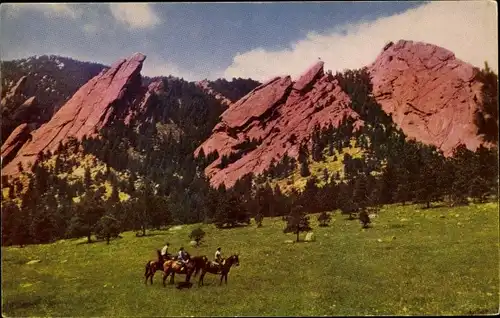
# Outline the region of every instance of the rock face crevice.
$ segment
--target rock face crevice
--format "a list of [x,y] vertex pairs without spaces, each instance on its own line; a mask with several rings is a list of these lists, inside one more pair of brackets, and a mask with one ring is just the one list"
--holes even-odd
[[[145,57],[142,53],[136,53],[129,58],[118,61],[107,70],[103,71],[85,84],[54,114],[50,121],[28,134],[30,138],[26,138],[27,126],[21,125],[14,131],[2,148],[2,157],[6,153],[9,157],[3,159],[13,159],[4,161],[5,165],[2,170],[2,175],[14,175],[18,173],[18,164],[21,163],[25,169],[34,162],[38,153],[49,151],[54,152],[61,142],[66,142],[70,136],[80,140],[85,136],[90,137],[94,136],[106,125],[115,119],[123,119],[127,123],[133,118],[144,112],[153,95],[162,88],[158,82],[151,83],[149,89],[141,87],[141,77],[140,73]],[[30,139],[20,147],[18,141],[23,138]],[[17,152],[14,157],[13,152]]]

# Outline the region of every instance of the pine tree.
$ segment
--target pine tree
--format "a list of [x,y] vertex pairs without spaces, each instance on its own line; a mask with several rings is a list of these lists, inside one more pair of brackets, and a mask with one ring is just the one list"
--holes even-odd
[[339,207],[342,215],[348,215],[349,220],[354,220],[354,215],[358,210],[358,203],[353,200],[353,190],[354,186],[353,186],[352,182],[347,183],[341,182],[338,186]]
[[[288,201],[286,197],[282,192],[281,189],[277,183],[274,188],[274,190],[268,191],[270,194],[272,204],[271,205],[272,209],[270,210],[272,211],[269,216],[281,216],[287,214],[289,210]],[[272,189],[268,186],[267,184],[268,189]]]
[[369,216],[366,210],[364,209],[362,209],[359,214],[359,218],[360,222],[361,223],[363,228],[368,228],[371,221]]
[[35,243],[46,243],[51,242],[59,238],[57,234],[58,230],[58,223],[56,218],[57,206],[57,202],[54,194],[49,192],[41,196],[37,203],[36,208],[32,212],[30,220],[30,233]]
[[318,212],[319,208],[319,205],[317,201],[316,203],[316,194],[318,193],[317,180],[315,176],[311,176],[307,181],[303,192],[302,192],[300,201],[302,205],[307,206],[309,210],[313,213]]
[[6,201],[2,200],[2,220],[1,224],[2,232],[1,230],[2,238],[2,246],[6,246],[15,244],[20,242],[16,235],[19,234],[15,232],[21,227],[17,224],[23,221],[19,219],[19,215],[20,211],[16,204],[13,201],[9,200]]
[[84,185],[87,192],[90,188],[91,190],[92,181],[90,169],[89,167],[86,167],[84,173]]
[[112,184],[112,189],[110,197],[108,200],[108,202],[112,204],[116,204],[116,203],[120,202],[119,192],[118,185],[116,184]]
[[368,189],[367,180],[366,176],[362,175],[359,175],[355,180],[354,186],[353,199],[361,209],[367,206],[369,202],[368,201]]
[[118,237],[121,231],[121,226],[119,220],[112,214],[106,214],[101,217],[97,223],[95,229],[97,239],[105,239],[108,245],[111,239]]
[[430,147],[425,146],[421,148],[420,155],[420,160],[421,164],[420,169],[420,174],[418,178],[416,190],[415,192],[417,203],[425,203],[427,208],[430,208],[430,203],[438,198],[442,195],[442,190],[440,186],[439,173],[444,168],[438,154]]
[[295,206],[291,211],[287,218],[287,224],[285,230],[284,228],[284,233],[295,233],[297,243],[299,240],[299,233],[309,231],[312,229],[309,223],[309,217],[302,211],[303,207],[301,206]]
[[86,236],[88,244],[92,242],[91,236],[95,229],[95,227],[100,218],[104,215],[105,211],[100,197],[102,194],[102,188],[95,192],[87,192],[81,200],[81,202],[75,205],[73,216],[69,223],[67,231],[67,236],[72,237]]
[[301,162],[300,175],[303,177],[307,177],[311,175],[308,165],[307,160]]
[[257,227],[262,227],[262,222],[264,217],[262,213],[258,212],[255,216],[254,218],[257,225]]

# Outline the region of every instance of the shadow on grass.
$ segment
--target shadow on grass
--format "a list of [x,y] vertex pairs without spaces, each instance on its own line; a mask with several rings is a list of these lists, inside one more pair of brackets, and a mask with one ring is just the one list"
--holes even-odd
[[450,207],[446,204],[441,203],[439,204],[434,204],[429,207],[425,206],[424,206],[419,209],[425,210],[438,209],[436,208]]
[[[151,237],[165,235],[165,233],[147,233],[143,235],[142,233],[137,233],[136,232],[135,237]],[[167,232],[166,230],[165,232]]]
[[8,258],[3,256],[2,259],[2,263],[9,263],[17,265],[23,265],[30,261],[30,259],[28,258]]
[[183,289],[190,289],[193,285],[193,283],[189,282],[178,282],[176,287],[176,289],[182,290]]
[[[95,240],[91,240],[90,242],[86,240],[85,241],[76,243],[76,245],[93,244],[99,243],[103,243],[106,244],[106,239],[97,239]],[[119,239],[123,239],[122,235],[112,239],[110,239],[110,244],[114,241],[118,240]]]
[[[7,314],[12,311],[22,309],[26,309],[33,308],[37,306],[42,305],[49,307],[52,307],[58,303],[52,300],[47,300],[47,297],[34,296],[36,297],[28,296],[23,296],[18,298],[15,300],[4,300],[2,306],[2,311]],[[15,315],[10,315],[13,316]]]
[[216,226],[217,229],[227,229],[240,228],[249,227],[250,225],[251,224],[246,225],[248,224],[237,224],[233,225],[228,225],[220,226]]

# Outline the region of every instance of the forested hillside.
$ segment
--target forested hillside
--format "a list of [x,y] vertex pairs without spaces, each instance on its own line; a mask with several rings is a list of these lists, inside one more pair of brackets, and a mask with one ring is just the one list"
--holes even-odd
[[[93,77],[100,73],[106,66],[96,63],[78,61],[70,58],[51,55],[45,55],[41,56],[35,56],[23,59],[8,61],[2,61],[0,66],[1,70],[2,100],[12,87],[24,76],[26,76],[26,81],[23,86],[21,94],[26,98],[35,97],[36,103],[33,108],[29,110],[29,114],[24,114],[24,116],[16,116],[18,110],[7,108],[2,108],[2,123],[1,138],[2,144],[16,127],[22,123],[32,123],[37,126],[49,120],[56,111],[84,84]],[[36,112],[35,116],[32,112]]]
[[[172,224],[203,222],[213,222],[219,227],[230,227],[240,224],[248,224],[251,217],[284,216],[299,213],[299,218],[305,217],[305,213],[339,210],[353,219],[367,212],[375,212],[380,204],[416,202],[430,208],[436,201],[452,205],[468,204],[469,200],[482,202],[497,194],[498,177],[497,150],[480,147],[475,153],[459,145],[453,157],[446,157],[434,147],[408,140],[376,102],[371,93],[371,82],[365,69],[336,73],[335,77],[352,101],[352,107],[365,123],[359,130],[353,130],[353,120],[346,120],[337,128],[314,129],[309,142],[301,140],[300,154],[297,161],[284,157],[261,175],[248,174],[228,190],[222,185],[217,189],[211,188],[203,172],[205,167],[217,157],[218,153],[192,155],[197,146],[208,137],[224,108],[219,102],[195,85],[172,77],[162,79],[166,89],[151,110],[153,114],[148,122],[132,122],[129,127],[118,121],[101,131],[100,138],[85,138],[80,142],[73,140],[61,145],[55,153],[40,154],[32,174],[24,172],[19,180],[4,180],[8,190],[2,192],[2,242],[7,245],[51,242],[64,237],[90,236],[95,233],[133,229],[143,234],[150,229]],[[308,180],[302,192],[295,189],[285,195],[278,185],[273,188],[269,184],[288,176],[296,168]],[[322,176],[310,175],[309,166],[312,162],[321,162],[335,153],[343,164],[342,174],[327,170]],[[342,150],[354,141],[361,155],[355,158]],[[81,159],[84,155],[93,158],[88,165]],[[80,170],[81,178],[70,177]],[[318,187],[318,178],[323,180]]]

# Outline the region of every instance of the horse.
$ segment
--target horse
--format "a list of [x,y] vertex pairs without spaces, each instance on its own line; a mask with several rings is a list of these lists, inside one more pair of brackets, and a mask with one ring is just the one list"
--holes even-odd
[[163,284],[165,287],[165,281],[171,273],[171,278],[170,283],[173,284],[174,280],[175,274],[186,274],[186,282],[189,282],[191,275],[194,273],[195,278],[199,272],[205,265],[208,261],[208,259],[205,255],[192,257],[188,253],[187,255],[188,261],[184,268],[174,260],[169,260],[163,263],[163,269],[164,274],[163,279]]
[[163,264],[165,260],[174,259],[173,255],[167,254],[164,258],[161,254],[160,250],[157,250],[158,259],[156,260],[151,260],[146,263],[145,270],[145,283],[146,285],[149,278],[151,286],[153,283],[153,277],[156,271],[159,270],[163,270]]
[[238,254],[234,254],[228,258],[223,261],[222,266],[219,266],[210,261],[206,262],[204,267],[202,268],[202,272],[199,280],[198,285],[203,285],[203,279],[206,273],[216,274],[220,274],[221,276],[219,285],[221,285],[224,278],[226,285],[227,283],[227,277],[229,272],[232,265],[239,266],[239,258]]
[[205,265],[208,261],[208,260],[207,256],[204,255],[200,256],[191,257],[190,260],[190,261],[194,262],[195,266],[194,277],[196,277],[201,270],[205,267]]

